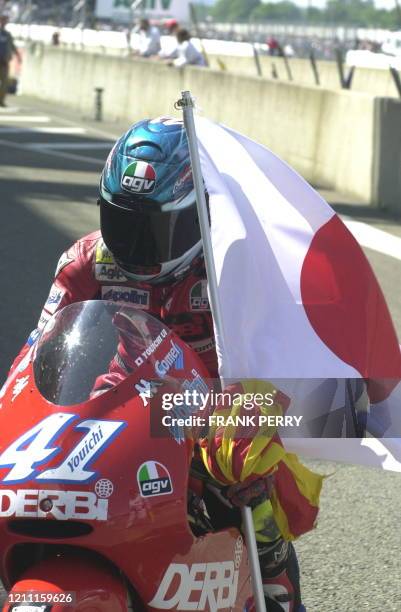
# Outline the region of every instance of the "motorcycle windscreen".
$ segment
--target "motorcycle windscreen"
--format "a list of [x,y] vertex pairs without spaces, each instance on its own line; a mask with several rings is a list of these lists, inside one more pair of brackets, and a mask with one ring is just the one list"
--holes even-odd
[[132,306],[97,300],[75,303],[67,306],[53,316],[45,327],[36,348],[33,367],[36,386],[45,399],[58,406],[70,406],[85,402],[118,385],[143,362],[146,350],[157,345],[161,337],[166,337],[172,332],[159,321],[150,315]]

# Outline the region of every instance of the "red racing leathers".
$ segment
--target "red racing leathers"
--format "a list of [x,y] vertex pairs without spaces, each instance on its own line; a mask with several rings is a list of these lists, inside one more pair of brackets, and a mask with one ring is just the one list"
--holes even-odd
[[[212,318],[208,301],[206,275],[202,257],[195,261],[187,275],[180,280],[166,284],[153,285],[136,282],[127,278],[115,262],[112,255],[103,242],[100,231],[96,231],[80,239],[60,257],[56,271],[55,278],[38,323],[38,330],[42,329],[51,316],[66,305],[80,301],[95,299],[102,299],[123,304],[130,304],[149,313],[162,321],[197,352],[207,368],[211,377],[217,377],[217,365]],[[13,363],[10,375],[29,349],[30,345],[37,334],[34,332]]]

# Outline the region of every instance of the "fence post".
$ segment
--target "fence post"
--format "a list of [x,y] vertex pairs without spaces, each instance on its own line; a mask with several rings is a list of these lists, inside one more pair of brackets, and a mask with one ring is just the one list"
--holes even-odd
[[401,99],[401,81],[400,76],[396,68],[392,66],[389,66],[389,69],[394,81],[395,86],[397,90],[399,96]]
[[351,88],[353,78],[355,70],[355,66],[351,66],[348,73],[346,78],[344,82],[344,89],[350,90]]
[[309,56],[316,85],[320,86],[320,78],[318,68],[316,61],[314,50],[312,47],[310,51],[310,56]]
[[255,43],[252,44],[254,59],[258,77],[262,77],[263,76],[262,71],[259,54],[257,49]]
[[288,78],[288,80],[293,81],[293,78],[289,60],[284,51],[283,49],[283,53],[282,55],[286,70]]
[[337,47],[335,51],[336,61],[339,77],[341,88],[344,88],[345,80],[344,73],[343,60],[342,53],[341,49]]
[[95,88],[95,120],[100,122],[103,118],[103,95],[104,89],[100,87],[96,87],[98,88]]

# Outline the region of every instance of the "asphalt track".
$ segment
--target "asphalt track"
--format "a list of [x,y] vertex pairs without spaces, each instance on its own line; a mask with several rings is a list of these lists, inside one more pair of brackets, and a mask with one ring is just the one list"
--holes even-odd
[[[97,186],[101,169],[114,138],[123,132],[127,125],[96,123],[89,117],[78,117],[70,112],[26,98],[9,98],[10,107],[0,112],[0,275],[1,281],[0,322],[1,353],[0,358],[0,385],[4,379],[10,363],[36,323],[49,289],[59,255],[78,237],[98,227],[98,211],[96,205]],[[301,565],[304,600],[309,612],[358,612],[363,609],[372,612],[401,611],[401,510],[401,475],[374,469],[324,462],[308,462],[331,477],[325,481],[319,523],[315,531],[303,537],[296,545]],[[357,227],[363,243],[370,245],[365,250],[384,291],[400,338],[401,334],[401,297],[400,293],[401,257],[401,226],[399,222],[333,193],[323,193],[345,218],[361,222]],[[382,230],[387,234],[377,233],[371,230]]]

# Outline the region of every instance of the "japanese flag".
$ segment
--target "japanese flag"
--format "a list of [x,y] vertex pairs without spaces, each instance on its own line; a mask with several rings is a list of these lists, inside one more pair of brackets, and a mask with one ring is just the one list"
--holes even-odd
[[[304,416],[307,427],[284,441],[288,449],[315,457],[343,460],[401,470],[401,384],[401,353],[392,321],[380,287],[361,248],[342,221],[316,191],[292,169],[266,148],[231,130],[202,118],[196,118],[196,126],[203,178],[209,195],[213,255],[223,320],[223,338],[216,337],[220,376],[225,379],[264,378],[272,380],[292,398],[292,410]],[[347,431],[346,403],[353,415],[362,416],[363,434],[358,438],[358,427],[353,428],[357,438],[337,440]]]

